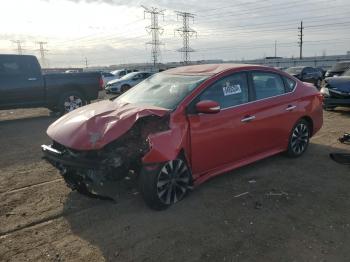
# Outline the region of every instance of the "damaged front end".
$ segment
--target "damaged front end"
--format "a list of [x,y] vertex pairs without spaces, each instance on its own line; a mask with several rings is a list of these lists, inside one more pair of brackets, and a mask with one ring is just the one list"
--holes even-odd
[[150,149],[149,140],[149,135],[161,132],[169,129],[169,113],[163,116],[150,115],[138,119],[126,133],[99,149],[87,150],[76,150],[63,145],[54,140],[52,145],[43,145],[41,146],[45,159],[59,170],[65,181],[70,188],[84,194],[101,196],[114,198],[116,188],[112,186],[113,182],[117,182],[129,177],[130,174],[138,175],[142,164],[142,159]]

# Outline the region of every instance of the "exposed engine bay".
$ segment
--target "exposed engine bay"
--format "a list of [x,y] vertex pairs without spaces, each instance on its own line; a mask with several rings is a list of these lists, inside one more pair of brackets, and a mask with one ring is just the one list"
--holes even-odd
[[149,135],[161,132],[169,129],[169,114],[162,117],[151,115],[145,117],[139,118],[127,132],[101,149],[97,150],[90,150],[84,151],[71,149],[53,140],[53,145],[42,145],[42,149],[45,159],[59,170],[65,181],[70,188],[86,195],[96,195],[112,197],[105,189],[109,183],[119,181],[127,177],[131,174],[137,176],[142,166],[142,158],[150,149],[148,138]]

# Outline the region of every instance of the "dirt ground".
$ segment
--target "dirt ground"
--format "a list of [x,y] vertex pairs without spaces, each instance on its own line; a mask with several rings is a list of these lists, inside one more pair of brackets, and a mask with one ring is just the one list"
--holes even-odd
[[[309,149],[302,158],[291,159],[278,155],[212,179],[194,190],[185,200],[162,212],[156,212],[148,209],[135,189],[124,184],[119,186],[118,202],[113,202],[88,198],[68,189],[55,169],[41,159],[40,144],[51,142],[45,134],[46,127],[56,119],[45,109],[21,109],[0,112],[0,261],[270,261],[350,261],[350,168],[331,161],[328,153],[336,151],[350,151],[350,147],[337,142],[337,138],[344,132],[350,131],[350,110],[343,109],[332,112],[325,112],[324,127],[312,140]],[[239,197],[234,197],[245,192],[250,192]]]

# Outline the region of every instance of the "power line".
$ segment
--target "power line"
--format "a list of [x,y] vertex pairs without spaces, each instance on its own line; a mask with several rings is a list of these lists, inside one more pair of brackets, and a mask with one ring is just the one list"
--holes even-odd
[[300,30],[299,33],[299,41],[300,55],[300,59],[302,59],[302,55],[303,43],[303,35],[304,37],[303,31],[304,27],[303,26],[303,21],[301,21],[300,27],[297,28]]
[[188,64],[188,63],[190,59],[189,53],[194,51],[195,50],[190,47],[190,37],[197,33],[194,29],[190,28],[189,24],[189,20],[191,17],[194,21],[194,14],[193,14],[186,12],[182,12],[176,11],[178,17],[182,17],[183,26],[175,30],[175,31],[179,33],[180,37],[181,35],[183,39],[183,47],[177,51],[182,52],[183,56],[183,60],[184,64]]
[[41,65],[43,68],[48,67],[48,65],[47,61],[45,57],[45,52],[49,51],[48,50],[44,48],[44,45],[48,44],[46,43],[48,42],[39,41],[37,42],[35,42],[39,45],[39,49],[36,50],[40,52],[40,58],[41,56],[40,62],[41,60]]
[[23,53],[22,45],[20,45],[24,42],[20,40],[10,40],[14,43],[17,44],[17,53],[20,55],[24,54]]
[[163,44],[159,41],[159,34],[163,34],[163,28],[159,26],[158,21],[158,15],[162,15],[164,20],[164,11],[166,10],[156,8],[154,7],[148,8],[144,6],[142,6],[144,9],[144,14],[145,18],[147,13],[151,15],[151,25],[146,27],[147,32],[152,35],[152,40],[153,41],[145,43],[152,46],[152,50],[151,51],[153,63],[154,68],[155,68],[158,62],[158,58],[160,55],[160,50],[159,46]]

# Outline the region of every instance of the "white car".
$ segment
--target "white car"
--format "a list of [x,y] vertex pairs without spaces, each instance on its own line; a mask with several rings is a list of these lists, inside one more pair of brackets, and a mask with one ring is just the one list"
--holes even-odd
[[127,74],[128,74],[135,71],[136,70],[122,69],[120,70],[116,70],[109,72],[101,72],[103,82],[103,86],[104,88],[107,84],[109,82],[116,79],[119,79]]
[[119,94],[124,92],[147,78],[153,74],[154,73],[146,72],[133,72],[126,75],[119,79],[111,80],[113,81],[108,82],[105,88],[106,93],[117,93]]

